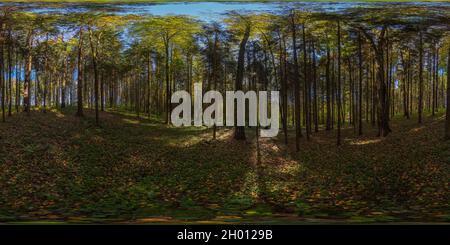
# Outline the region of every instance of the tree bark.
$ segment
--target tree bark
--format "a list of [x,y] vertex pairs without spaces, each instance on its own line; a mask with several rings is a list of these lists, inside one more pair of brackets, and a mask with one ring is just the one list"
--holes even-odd
[[363,65],[362,48],[362,44],[361,33],[358,33],[358,55],[359,75],[359,83],[358,94],[359,100],[358,113],[358,135],[362,135],[363,134],[362,115],[362,96],[363,88],[362,84],[363,78]]
[[[6,88],[5,84],[6,82],[4,78],[4,39],[1,35],[0,37],[0,81],[1,93],[1,97],[2,117],[2,122],[5,122],[5,88]],[[0,31],[3,35],[3,30],[0,30]]]
[[338,64],[337,85],[337,117],[338,115],[337,122],[337,146],[341,145],[341,36],[340,23],[338,20],[337,25],[337,43],[338,61],[337,59]]
[[422,123],[423,102],[423,36],[422,32],[420,32],[419,41],[419,87],[418,106],[418,123]]
[[450,46],[448,52],[447,65],[447,85],[446,112],[445,135],[446,140],[450,140]]
[[293,47],[294,72],[294,99],[295,121],[296,143],[296,151],[300,151],[300,144],[299,140],[300,140],[301,121],[300,114],[301,116],[300,94],[299,67],[297,53],[297,35],[296,29],[297,31],[297,26],[295,22],[295,13],[291,13],[291,27]]
[[303,66],[304,76],[304,106],[306,126],[306,136],[307,140],[310,140],[311,128],[311,117],[310,108],[311,94],[310,83],[308,74],[307,55],[306,42],[305,23],[303,23],[302,28],[303,50],[303,54],[304,54],[303,58],[304,68]]
[[326,58],[327,56],[326,67],[326,102],[327,106],[326,115],[326,130],[330,130],[331,128],[331,111],[332,113],[331,104],[331,88],[330,69],[330,51],[328,43],[327,42]]
[[99,47],[94,46],[94,43],[92,31],[89,27],[89,37],[91,50],[92,54],[92,58],[94,73],[94,95],[95,111],[95,115],[96,125],[99,125],[99,90],[99,77],[97,63],[97,48]]
[[24,107],[24,111],[28,113],[30,110],[30,103],[31,85],[30,87],[31,79],[31,73],[32,59],[32,55],[31,51],[33,38],[33,30],[30,30],[28,34],[27,35],[27,47],[25,50],[25,56],[24,54],[25,60],[25,69],[24,90],[24,94],[23,99]]
[[81,27],[80,26],[79,33],[78,51],[77,70],[77,116],[81,117],[84,115],[83,110],[83,28]]
[[311,41],[312,47],[312,58],[313,78],[313,115],[314,127],[314,131],[317,132],[319,131],[319,121],[318,114],[319,116],[318,107],[317,84],[317,76],[316,57],[316,53],[315,48],[314,41]]
[[11,29],[9,29],[8,32],[8,74],[8,88],[9,92],[8,93],[9,95],[8,100],[9,98],[8,105],[8,116],[11,116],[12,114],[12,70],[13,66],[12,61],[12,36]]
[[[240,43],[239,49],[238,60],[236,77],[235,84],[235,90],[242,90],[242,86],[244,73],[244,63],[246,46],[250,33],[250,26],[248,23],[245,28],[244,35]],[[245,132],[245,127],[241,126],[237,126],[236,123],[237,118],[235,116],[235,129],[234,138],[238,140],[244,140],[246,139]]]

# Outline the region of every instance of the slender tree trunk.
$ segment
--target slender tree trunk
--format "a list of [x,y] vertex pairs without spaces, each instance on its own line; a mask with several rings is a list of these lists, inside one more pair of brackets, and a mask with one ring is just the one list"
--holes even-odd
[[338,116],[337,121],[337,146],[341,145],[341,36],[340,23],[338,20],[337,25],[337,43],[338,61],[337,59],[338,64],[337,85],[337,112]]
[[358,116],[358,135],[362,135],[363,134],[362,115],[362,96],[363,88],[362,84],[363,78],[363,65],[362,48],[362,44],[361,33],[358,33],[358,57],[359,63],[358,61],[359,69],[359,85],[358,92],[359,102],[358,111],[359,109]]
[[336,114],[336,76],[335,57],[333,52],[332,64],[331,66],[332,70],[331,89],[331,99],[332,103],[331,108],[331,128],[334,129],[335,120]]
[[78,50],[77,71],[77,116],[81,117],[84,115],[83,110],[83,29],[84,28],[80,27],[79,32]]
[[[235,84],[235,90],[242,90],[242,86],[244,73],[244,63],[246,46],[250,33],[250,25],[247,24],[245,30],[244,35],[241,41],[239,48],[238,60],[236,77]],[[238,140],[244,140],[246,139],[245,132],[245,127],[241,126],[237,126],[236,122],[237,118],[235,116],[235,131],[234,138]]]
[[[5,84],[6,82],[4,78],[4,38],[0,36],[0,81],[1,93],[1,97],[2,117],[2,122],[5,122],[5,92],[6,88]],[[0,33],[4,31],[0,29]]]
[[332,118],[331,111],[332,113],[331,104],[332,99],[331,96],[331,88],[330,69],[330,51],[328,43],[327,42],[327,47],[326,54],[327,58],[326,65],[326,101],[327,105],[326,116],[326,130],[330,130],[332,127],[331,128],[332,121],[331,123]]
[[67,65],[68,59],[65,55],[64,57],[63,62],[63,69],[61,81],[61,108],[65,108],[66,106],[66,88],[67,70]]
[[147,108],[148,118],[150,118],[151,114],[151,84],[152,66],[152,54],[150,50],[148,54],[147,67]]
[[38,64],[35,68],[35,81],[34,98],[34,105],[37,109],[38,107],[38,99],[40,83],[39,75],[40,71],[39,72],[39,67]]
[[[284,142],[287,146],[288,142],[287,126],[288,116],[288,100],[287,85],[287,81],[286,77],[284,73],[283,65],[285,61],[283,46],[281,45],[285,42],[280,41],[279,44],[279,53],[280,51],[279,60],[279,71],[281,83],[282,101],[282,119],[284,138]],[[275,63],[274,58],[275,60],[273,53],[272,54],[272,63],[274,71],[276,71]],[[275,77],[278,75],[274,72],[275,73]],[[282,40],[281,36],[279,40]]]
[[[219,66],[218,68],[219,64],[218,58],[219,59],[217,51],[219,43],[218,33],[216,31],[214,35],[214,40],[212,56],[212,75],[214,90],[218,90],[217,84],[218,80]],[[217,130],[217,126],[216,123],[214,123],[213,128],[213,139],[216,139]],[[214,117],[216,117],[219,115],[214,114]],[[258,129],[257,132],[258,134]]]
[[308,73],[307,56],[306,41],[305,24],[304,22],[302,26],[303,51],[304,57],[303,55],[304,71],[304,94],[305,98],[304,99],[304,105],[306,125],[306,136],[307,140],[310,140],[311,128],[311,117],[310,108],[311,94],[310,83]]
[[170,118],[171,104],[170,86],[169,61],[169,40],[167,39],[170,39],[166,36],[164,43],[165,51],[165,70],[166,90],[166,101],[165,105],[166,109],[166,124],[169,125],[170,123],[169,116]]
[[445,138],[448,140],[450,140],[450,46],[448,51],[447,66],[447,81],[446,108],[446,113],[445,132]]
[[100,90],[100,110],[103,111],[104,111],[105,105],[105,91],[104,87],[105,83],[105,73],[104,69],[101,69],[99,76]]
[[423,102],[423,36],[422,32],[420,32],[419,41],[419,87],[418,106],[418,123],[422,123]]
[[314,98],[313,107],[313,113],[314,127],[314,131],[317,132],[319,131],[318,105],[317,86],[317,74],[316,59],[316,55],[314,41],[312,41],[312,56],[313,78],[313,100]]
[[295,13],[291,13],[291,27],[293,47],[294,70],[294,100],[295,120],[296,142],[296,151],[300,151],[300,145],[299,138],[300,140],[301,120],[300,116],[301,114],[300,95],[300,91],[299,86],[300,88],[299,73],[299,69],[297,49],[297,35],[296,37],[297,26],[295,22]]
[[28,113],[30,110],[30,105],[31,85],[30,87],[31,80],[31,76],[32,56],[32,52],[31,52],[33,37],[33,32],[31,29],[27,35],[27,49],[26,47],[24,58],[25,56],[25,69],[24,90],[24,94],[23,99],[24,107],[24,111]]
[[432,104],[433,102],[432,109],[432,115],[434,116],[436,111],[438,110],[438,86],[439,80],[438,76],[439,64],[439,49],[440,48],[436,47],[435,52],[436,50],[434,58],[436,60],[432,63],[434,63],[433,86],[433,99]]
[[[95,115],[96,125],[99,125],[99,77],[97,63],[97,48],[99,47],[94,46],[94,43],[92,31],[89,27],[89,37],[91,49],[92,56],[92,60],[94,72],[94,95],[95,111]],[[97,42],[98,44],[98,39]]]
[[9,29],[8,32],[8,75],[8,88],[9,92],[8,93],[9,95],[8,100],[9,98],[8,105],[8,116],[11,116],[12,114],[12,70],[13,66],[12,59],[12,38],[11,29]]
[[15,94],[16,92],[15,101],[15,108],[17,113],[19,112],[20,96],[20,86],[21,66],[20,62],[19,53],[20,52],[16,51],[16,67],[15,71],[16,77],[16,82],[15,80],[16,85]]

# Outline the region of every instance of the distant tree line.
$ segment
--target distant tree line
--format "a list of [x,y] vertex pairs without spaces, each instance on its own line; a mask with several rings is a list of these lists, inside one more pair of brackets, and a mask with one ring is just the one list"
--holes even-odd
[[[83,117],[85,108],[95,109],[96,122],[100,124],[99,111],[122,108],[134,112],[139,116],[161,115],[168,124],[171,109],[170,96],[175,91],[181,89],[191,92],[195,82],[202,82],[204,89],[227,90],[280,90],[281,123],[284,142],[288,144],[288,128],[295,129],[296,150],[300,150],[299,139],[304,136],[308,139],[319,130],[336,130],[337,144],[341,144],[341,128],[351,126],[359,136],[364,133],[363,124],[378,128],[378,136],[386,136],[391,132],[390,121],[395,115],[410,119],[413,115],[420,124],[426,112],[433,116],[446,107],[445,137],[450,139],[450,10],[445,7],[413,7],[405,5],[389,8],[350,9],[340,12],[308,12],[290,8],[279,13],[246,14],[231,12],[221,22],[205,22],[186,16],[155,16],[119,15],[98,9],[92,12],[59,14],[35,14],[19,7],[2,7],[0,18],[0,77],[2,120],[16,112],[29,112],[33,107],[45,112],[50,108],[63,108],[67,106],[77,106],[77,115]],[[245,139],[244,127],[236,127],[235,139]]]

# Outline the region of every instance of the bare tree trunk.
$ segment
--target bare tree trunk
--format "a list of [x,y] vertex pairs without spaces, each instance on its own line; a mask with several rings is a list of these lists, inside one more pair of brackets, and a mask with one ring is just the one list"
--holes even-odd
[[299,67],[297,53],[297,37],[296,33],[297,27],[295,21],[295,13],[291,13],[291,27],[293,47],[294,72],[294,100],[295,120],[296,142],[296,151],[300,151],[300,145],[299,138],[300,140],[301,121],[300,114],[301,116],[300,94]]
[[332,101],[331,94],[331,88],[330,69],[330,51],[328,43],[327,44],[327,49],[326,54],[327,58],[326,67],[326,93],[327,103],[326,126],[326,130],[330,130],[332,127],[331,128],[332,121],[331,123],[332,118],[331,111],[332,113],[331,104],[331,99]]
[[[5,84],[6,82],[4,78],[4,38],[2,37],[0,37],[0,81],[1,93],[1,97],[2,117],[2,122],[5,122],[5,88],[6,88]],[[0,29],[0,33],[4,31]]]
[[362,117],[362,95],[363,89],[362,85],[363,75],[363,65],[362,48],[362,44],[361,33],[358,33],[358,57],[359,63],[358,61],[359,69],[359,82],[358,95],[359,99],[358,114],[358,135],[362,135],[363,134]]
[[304,22],[302,26],[303,42],[303,51],[304,57],[303,55],[304,71],[304,97],[305,95],[304,102],[304,106],[306,126],[306,136],[307,140],[310,140],[311,128],[311,117],[310,108],[311,94],[310,83],[308,73],[307,56],[306,41],[305,24]]
[[318,108],[318,104],[317,99],[318,101],[317,90],[317,74],[316,59],[316,55],[314,41],[312,41],[312,54],[313,78],[313,100],[314,98],[313,107],[313,115],[314,127],[314,131],[317,132],[319,131],[319,122],[318,113],[319,115]]
[[[242,90],[242,86],[244,73],[244,64],[245,54],[246,44],[248,40],[250,33],[250,26],[251,25],[247,24],[245,30],[244,35],[241,41],[239,49],[238,60],[236,77],[235,84],[235,90]],[[244,140],[246,139],[245,132],[245,127],[241,126],[237,126],[235,123],[235,131],[234,138],[238,140]],[[234,120],[237,120],[236,116]]]
[[447,87],[446,110],[446,114],[445,133],[445,138],[448,140],[450,140],[450,46],[448,51],[447,68]]
[[[288,144],[287,124],[288,118],[288,102],[287,85],[287,81],[286,77],[284,73],[283,65],[285,62],[284,51],[282,45],[285,42],[280,41],[279,44],[279,53],[280,51],[279,60],[279,64],[281,85],[282,99],[282,119],[284,138],[284,144]],[[274,59],[274,55],[272,53],[272,63],[274,71],[276,71],[275,63]],[[277,74],[275,74],[276,78]],[[281,41],[281,36],[280,39]]]
[[[218,91],[217,90],[217,80],[218,80],[217,76],[219,71],[218,70],[218,59],[217,55],[218,43],[218,33],[215,32],[214,36],[214,40],[212,56],[212,75],[214,90]],[[217,130],[217,126],[216,123],[214,123],[213,128],[213,139],[216,139]],[[217,117],[216,113],[215,115],[214,113],[214,117]]]
[[78,51],[77,72],[77,116],[81,117],[84,115],[83,112],[83,61],[83,48],[83,29],[84,28],[80,27],[79,34]]
[[104,69],[101,69],[101,71],[99,75],[100,91],[100,110],[103,111],[104,111],[105,105],[105,91],[104,87],[105,83],[105,73]]
[[66,85],[67,73],[67,69],[68,57],[64,56],[63,62],[64,62],[63,66],[63,70],[61,84],[61,108],[65,108],[66,104]]
[[438,85],[439,81],[438,77],[439,61],[439,49],[437,46],[435,49],[434,63],[433,61],[434,66],[433,83],[433,88],[432,115],[434,116],[436,111],[438,110]]
[[337,85],[337,117],[338,115],[337,122],[337,146],[341,145],[341,36],[340,23],[338,19],[337,26],[337,40],[338,64]]
[[165,70],[166,90],[166,101],[165,105],[166,113],[166,124],[169,125],[170,123],[169,116],[170,118],[171,102],[170,88],[169,63],[169,39],[166,35],[165,41],[164,39],[165,55]]
[[150,50],[148,54],[147,67],[147,108],[148,118],[150,118],[151,114],[151,84],[152,66],[152,58],[151,56],[152,54]]
[[378,133],[379,136],[387,136],[391,131],[389,124],[389,113],[388,92],[385,79],[386,77],[385,70],[384,47],[385,44],[386,26],[383,26],[378,39],[378,45],[374,40],[372,36],[371,36],[363,30],[361,30],[369,41],[370,41],[372,46],[375,53],[375,60],[378,66],[377,72],[376,72],[378,82],[373,84],[379,85],[373,90],[378,92],[375,98],[377,101],[377,111]]
[[8,32],[8,74],[9,72],[8,79],[8,91],[9,89],[8,95],[9,93],[8,102],[8,116],[11,116],[12,114],[12,70],[13,66],[12,61],[12,38],[11,29],[9,29]]
[[27,35],[27,49],[26,47],[24,58],[25,56],[25,69],[24,90],[24,94],[23,99],[24,107],[24,111],[28,113],[30,110],[30,99],[31,89],[30,85],[31,81],[31,73],[32,59],[32,55],[31,51],[33,38],[33,32],[31,29]]
[[19,112],[20,96],[20,83],[21,67],[19,55],[19,53],[20,52],[16,51],[16,67],[15,71],[16,77],[16,82],[15,80],[16,85],[15,94],[16,92],[15,101],[15,106],[16,112]]
[[97,63],[97,47],[94,46],[94,42],[91,29],[89,29],[89,37],[92,55],[92,59],[94,72],[94,95],[95,111],[95,115],[96,125],[99,125],[99,90],[99,77]]
[[419,87],[418,106],[418,123],[422,123],[423,102],[423,36],[422,32],[420,32],[419,41]]

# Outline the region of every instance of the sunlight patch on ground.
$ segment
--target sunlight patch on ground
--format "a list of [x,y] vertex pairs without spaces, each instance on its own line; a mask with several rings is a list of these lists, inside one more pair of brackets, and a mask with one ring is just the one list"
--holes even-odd
[[161,223],[172,222],[172,218],[170,217],[146,217],[148,218],[144,218],[138,219],[137,218],[136,223],[155,223],[153,222]]
[[125,118],[123,119],[122,119],[125,123],[134,124],[138,124],[141,122],[138,120],[133,120]]
[[196,137],[198,136],[193,136],[188,138],[182,139],[181,138],[174,141],[172,141],[168,144],[170,147],[179,148],[183,148],[193,146],[202,142],[203,141],[203,137],[202,136]]
[[55,116],[58,118],[64,118],[65,116],[65,115],[59,112],[55,113]]
[[234,130],[228,129],[223,129],[225,130],[221,130],[221,133],[217,135],[217,139],[219,140],[228,139],[231,137],[232,137]]
[[426,128],[423,126],[415,128],[414,128],[409,131],[410,132],[419,132],[423,130],[424,129]]
[[279,165],[278,172],[285,174],[289,174],[292,175],[298,174],[301,170],[301,166],[296,161],[290,160],[292,161],[288,161],[284,164],[280,166]]
[[351,145],[366,145],[378,143],[382,141],[381,139],[366,139],[362,140],[354,140],[349,143]]

